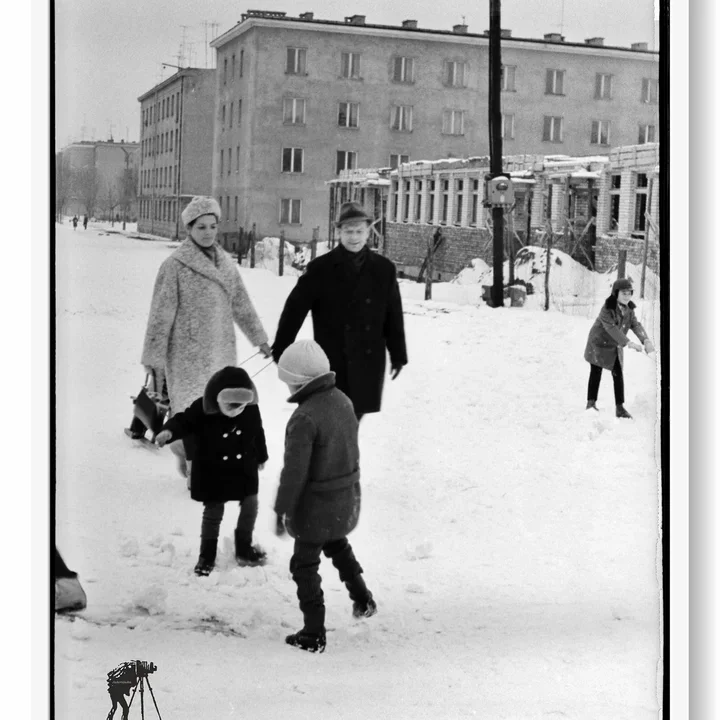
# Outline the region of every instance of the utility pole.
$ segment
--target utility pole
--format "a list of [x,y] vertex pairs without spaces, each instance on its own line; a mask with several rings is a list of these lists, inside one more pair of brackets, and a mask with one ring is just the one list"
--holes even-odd
[[[490,173],[493,178],[502,174],[503,168],[501,126],[502,122],[501,107],[501,20],[501,0],[490,0],[489,55],[489,127]],[[493,283],[491,291],[492,307],[504,307],[503,275],[504,233],[503,220],[504,212],[502,206],[492,206],[493,234]]]

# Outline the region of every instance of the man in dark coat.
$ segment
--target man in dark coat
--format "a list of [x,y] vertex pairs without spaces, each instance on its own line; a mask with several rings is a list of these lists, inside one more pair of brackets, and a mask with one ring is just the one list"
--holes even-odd
[[336,386],[351,398],[358,421],[365,414],[380,411],[387,352],[390,356],[391,378],[395,379],[408,360],[406,346],[401,298],[394,264],[388,259],[370,250],[367,245],[372,220],[358,203],[350,202],[342,204],[336,225],[340,233],[340,244],[328,253],[313,260],[288,297],[281,315],[273,347],[273,358],[277,362],[286,348],[293,343],[308,313],[312,315],[314,339],[324,350],[336,375]]

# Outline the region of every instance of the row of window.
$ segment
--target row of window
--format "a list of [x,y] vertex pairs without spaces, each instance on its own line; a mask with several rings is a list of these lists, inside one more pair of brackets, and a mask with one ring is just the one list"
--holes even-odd
[[152,105],[145,108],[142,113],[142,122],[145,127],[166,118],[172,117],[176,117],[176,122],[179,121],[180,97],[180,93],[178,92],[157,101]]
[[[408,56],[393,56],[390,61],[389,80],[396,83],[412,84],[416,82],[416,59]],[[447,87],[465,88],[468,84],[468,63],[460,60],[447,59],[443,61],[442,72],[442,84]],[[307,75],[307,48],[295,47],[288,47],[286,51],[285,72],[290,75]],[[361,79],[361,54],[357,52],[341,52],[339,62],[339,77],[346,79]],[[567,70],[546,68],[545,87],[545,95],[565,95]],[[596,73],[593,93],[596,99],[612,99],[613,75],[605,73]],[[640,101],[644,103],[658,103],[658,80],[654,78],[643,78],[641,82]],[[501,80],[502,90],[508,92],[516,92],[517,66],[503,65]]]
[[161,199],[155,200],[141,199],[139,203],[139,214],[140,218],[148,220],[153,219],[157,221],[176,222],[177,218],[177,204],[175,200]]
[[172,151],[178,147],[179,135],[179,128],[173,132],[172,130],[152,137],[149,137],[141,141],[142,153],[142,157],[148,157],[161,154],[174,152]]
[[237,77],[239,78],[243,77],[244,71],[244,49],[240,49],[239,55],[232,54],[231,58],[227,56],[224,60],[223,77],[223,84],[227,84],[228,80],[234,81],[237,73]]
[[158,188],[163,187],[175,192],[177,188],[179,180],[179,165],[156,168],[152,168],[140,171],[140,180],[141,188]]

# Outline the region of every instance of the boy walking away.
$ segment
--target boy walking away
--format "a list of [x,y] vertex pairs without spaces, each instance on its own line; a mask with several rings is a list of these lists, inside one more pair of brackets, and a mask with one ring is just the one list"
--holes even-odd
[[283,466],[275,506],[277,518],[276,533],[281,536],[286,530],[296,540],[290,567],[305,625],[299,632],[286,637],[287,643],[307,651],[322,652],[326,648],[325,608],[319,568],[321,553],[331,560],[349,592],[355,617],[369,617],[376,613],[377,606],[363,579],[363,571],[346,537],[357,526],[361,501],[358,437],[358,422],[351,399],[335,386],[335,373],[330,371],[330,362],[319,344],[311,340],[300,340],[287,347],[278,361],[278,377],[289,386],[291,395],[287,401],[298,404],[287,425]]
[[252,537],[258,511],[258,494],[259,474],[268,458],[264,431],[257,401],[257,391],[246,371],[241,368],[229,366],[217,372],[208,381],[203,397],[196,400],[184,411],[176,414],[166,422],[155,442],[162,447],[166,443],[192,435],[195,451],[191,470],[190,487],[192,499],[204,503],[201,531],[200,555],[194,571],[199,576],[209,575],[215,565],[219,532],[226,501],[240,501],[240,511],[234,535],[236,559],[240,565],[262,565],[266,559],[266,553],[252,545]]
[[636,317],[634,311],[635,305],[631,300],[633,292],[632,283],[627,279],[619,279],[613,284],[611,294],[606,300],[600,313],[590,331],[585,351],[584,358],[591,366],[588,387],[586,409],[598,410],[596,404],[603,369],[611,370],[612,374],[617,418],[633,418],[624,407],[623,346],[640,352],[644,349],[640,345],[629,340],[627,336],[628,330],[632,330],[643,345],[646,353],[654,352],[654,348],[643,327]]

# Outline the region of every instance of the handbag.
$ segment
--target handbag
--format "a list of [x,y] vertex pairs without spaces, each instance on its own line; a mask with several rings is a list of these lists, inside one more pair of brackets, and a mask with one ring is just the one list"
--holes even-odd
[[137,396],[133,397],[133,414],[134,418],[130,429],[135,437],[142,438],[146,430],[150,430],[153,439],[161,431],[168,408],[168,404],[157,390],[155,374],[152,372],[152,391],[149,387],[150,374],[146,374],[145,383]]

